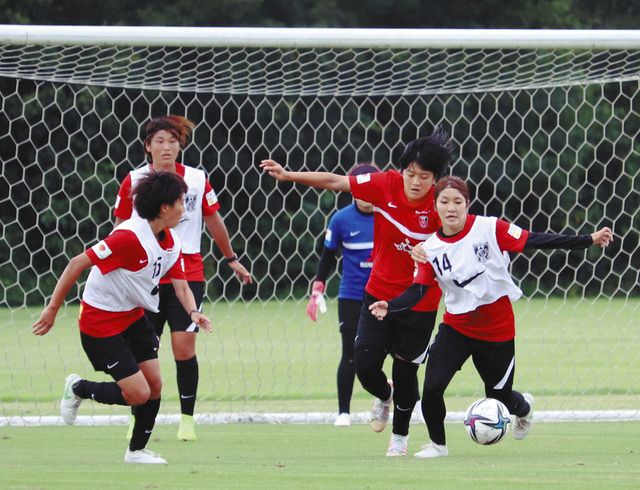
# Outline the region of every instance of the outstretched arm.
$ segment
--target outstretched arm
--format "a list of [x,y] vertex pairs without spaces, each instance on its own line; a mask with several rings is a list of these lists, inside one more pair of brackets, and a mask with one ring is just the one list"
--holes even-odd
[[84,252],[72,258],[64,270],[58,281],[50,299],[49,303],[41,313],[40,317],[32,326],[32,333],[39,336],[47,334],[53,326],[59,309],[72,286],[75,284],[81,273],[92,265],[90,257]]
[[605,227],[589,235],[567,235],[548,233],[529,232],[524,248],[547,249],[584,249],[593,246],[607,247],[613,240],[613,235],[610,228]]
[[350,192],[350,182],[348,176],[325,172],[293,172],[285,170],[280,164],[272,160],[266,159],[261,162],[260,167],[272,177],[279,181],[286,182],[292,182],[302,184],[321,189],[345,192]]

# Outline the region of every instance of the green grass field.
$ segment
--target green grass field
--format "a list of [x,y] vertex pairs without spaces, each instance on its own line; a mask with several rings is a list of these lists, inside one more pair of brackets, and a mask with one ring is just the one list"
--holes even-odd
[[[329,311],[316,325],[306,318],[303,301],[261,303],[210,304],[204,309],[213,319],[214,331],[211,335],[201,334],[198,341],[198,356],[201,368],[198,412],[271,412],[336,411],[335,372],[341,352],[334,301],[329,304]],[[640,333],[637,320],[640,316],[640,300],[535,300],[516,302],[517,335],[516,340],[517,358],[515,388],[534,393],[538,410],[637,409],[640,392]],[[37,338],[30,333],[30,325],[38,317],[39,309],[0,310],[0,416],[21,415],[57,415],[57,403],[65,375],[72,372],[100,380],[103,374],[93,372],[80,346],[76,320],[78,308],[70,306],[61,311],[54,329],[45,337]],[[482,384],[469,361],[447,391],[448,409],[462,411],[480,394]],[[174,366],[168,338],[165,334],[160,354],[164,383],[162,413],[177,412]],[[356,383],[352,411],[368,411],[370,397]],[[81,414],[106,413],[127,413],[88,403]]]
[[[467,437],[462,424],[447,424],[450,457],[433,460],[417,460],[410,455],[403,458],[384,458],[390,430],[375,435],[365,424],[339,429],[329,425],[274,425],[252,424],[211,425],[198,427],[199,440],[189,443],[175,441],[176,426],[158,426],[148,447],[161,453],[168,461],[168,466],[124,465],[122,460],[126,447],[124,427],[0,427],[0,488],[170,489],[181,488],[262,488],[321,489],[334,488],[375,489],[398,488],[506,488],[575,489],[637,488],[640,481],[640,423],[539,423],[525,441],[515,441],[509,436],[496,446],[477,446]],[[418,451],[426,438],[423,426],[413,425],[410,446],[411,453]]]
[[[433,461],[384,458],[390,430],[376,435],[364,424],[338,430],[331,425],[280,425],[252,424],[198,425],[198,442],[186,443],[175,440],[176,425],[158,425],[149,446],[169,460],[169,467],[128,467],[123,464],[125,426],[71,427],[0,427],[0,488],[420,488],[433,484],[441,488],[638,488],[640,481],[640,422],[588,423],[539,423],[525,442],[508,438],[495,447],[480,447],[469,440],[461,423],[447,424],[451,456]],[[197,412],[268,412],[335,411],[335,372],[340,350],[334,302],[318,324],[313,324],[304,316],[304,301],[279,303],[207,305],[206,310],[214,319],[215,333],[201,336],[197,347],[202,370]],[[517,359],[516,386],[536,394],[536,410],[640,409],[639,300],[562,301],[553,299],[517,302]],[[73,371],[95,379],[102,376],[92,371],[79,345],[74,306],[62,311],[52,333],[37,339],[29,330],[39,309],[0,310],[0,416],[56,415],[63,377]],[[448,410],[461,411],[480,394],[480,381],[469,362],[447,391]],[[160,350],[165,385],[161,413],[177,413],[173,364],[167,344]],[[110,409],[87,401],[80,409],[80,415],[129,413],[125,408]],[[413,424],[409,452],[417,452],[426,441],[425,427]],[[370,397],[357,386],[351,411],[368,411]]]

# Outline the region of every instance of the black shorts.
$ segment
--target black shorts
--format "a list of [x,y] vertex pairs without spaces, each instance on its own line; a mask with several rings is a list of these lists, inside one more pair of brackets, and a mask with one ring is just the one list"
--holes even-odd
[[[515,345],[514,340],[499,342],[493,342],[483,341],[465,336],[447,324],[441,323],[438,332],[429,348],[429,360],[427,364],[427,376],[431,376],[437,370],[441,370],[445,365],[452,375],[456,370],[460,370],[467,359],[471,357],[476,368],[486,387],[491,390],[506,390],[510,391],[512,387],[515,368]],[[436,368],[436,364],[442,365]]]
[[365,292],[359,320],[355,347],[381,347],[388,353],[398,356],[405,360],[419,364],[425,362],[429,342],[435,323],[437,311],[421,312],[410,310],[387,315],[382,321],[375,318],[368,309],[370,305],[379,300]]
[[122,332],[116,335],[107,337],[94,337],[81,332],[81,343],[88,358],[96,371],[102,371],[112,376],[115,382],[139,372],[138,363],[158,358],[159,339],[146,318],[142,317]]
[[[168,323],[171,332],[199,332],[199,327],[191,319],[189,314],[184,308],[178,299],[172,284],[160,284],[159,289],[159,312],[157,313],[146,311],[145,314],[158,336],[162,335],[165,323]],[[194,296],[197,308],[200,309],[204,293],[204,282],[194,281],[189,281],[188,284]]]

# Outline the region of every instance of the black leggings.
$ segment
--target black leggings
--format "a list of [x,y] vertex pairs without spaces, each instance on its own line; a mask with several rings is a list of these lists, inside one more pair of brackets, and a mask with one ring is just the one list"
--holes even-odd
[[469,357],[471,357],[478,372],[484,383],[485,396],[497,399],[504,404],[512,415],[521,416],[528,414],[529,407],[522,394],[512,389],[515,367],[514,341],[498,342],[489,342],[473,339],[461,334],[448,325],[442,323],[430,349],[427,362],[421,407],[431,441],[437,444],[446,445],[444,423],[446,412],[444,393],[452,379]]

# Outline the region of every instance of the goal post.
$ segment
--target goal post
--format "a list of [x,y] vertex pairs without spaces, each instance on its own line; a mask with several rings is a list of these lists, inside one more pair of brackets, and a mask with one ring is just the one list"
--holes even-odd
[[[443,123],[459,149],[451,172],[469,181],[473,194],[472,212],[499,216],[535,231],[586,233],[606,225],[614,229],[615,241],[606,251],[529,251],[514,257],[511,271],[526,296],[515,304],[517,362],[515,387],[536,394],[536,409],[549,419],[638,419],[640,387],[639,273],[640,269],[640,31],[461,30],[107,27],[87,26],[0,26],[0,217],[0,424],[55,420],[58,397],[66,373],[95,376],[79,345],[76,320],[80,287],[71,292],[51,334],[37,339],[29,331],[68,259],[110,232],[117,188],[127,173],[144,161],[140,130],[152,116],[182,114],[197,124],[181,161],[205,170],[221,201],[221,212],[235,246],[257,281],[254,286],[240,287],[205,232],[203,243],[207,281],[206,310],[213,317],[214,334],[197,339],[201,376],[196,410],[203,421],[227,420],[306,421],[329,420],[337,408],[335,377],[340,348],[336,309],[337,274],[329,282],[329,313],[314,324],[304,316],[306,296],[317,266],[319,242],[331,212],[350,201],[349,196],[276,182],[262,176],[257,163],[269,156],[294,169],[346,172],[355,161],[374,161],[386,170],[393,167],[406,143]],[[465,366],[446,394],[449,411],[457,414],[482,393],[482,385],[472,366]],[[175,379],[168,339],[163,339],[161,362],[165,380],[162,412],[168,421],[177,411]],[[127,411],[88,403],[81,410],[95,421],[119,421]],[[353,412],[368,410],[369,397],[356,383]]]

